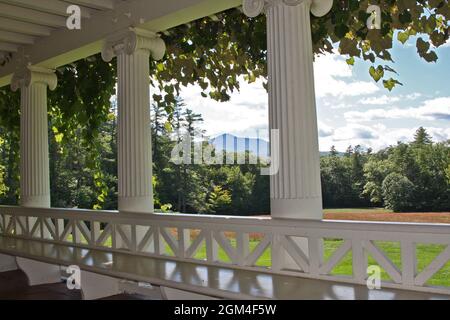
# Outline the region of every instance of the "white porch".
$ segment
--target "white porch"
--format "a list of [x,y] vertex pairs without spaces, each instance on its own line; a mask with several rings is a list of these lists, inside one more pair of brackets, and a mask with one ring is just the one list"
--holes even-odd
[[[4,56],[12,54],[10,61],[0,69],[0,87],[11,84],[12,90],[21,90],[21,207],[0,207],[0,272],[21,267],[36,284],[60,280],[60,266],[78,265],[92,283],[81,282],[85,297],[97,297],[120,291],[119,283],[123,280],[146,283],[210,297],[248,299],[365,299],[446,298],[450,297],[450,287],[429,287],[426,282],[450,260],[450,225],[323,221],[315,102],[310,14],[325,15],[331,7],[332,1],[243,0],[246,15],[267,14],[269,89],[269,128],[279,130],[280,142],[277,149],[279,169],[271,178],[272,219],[156,214],[153,209],[152,175],[148,78],[151,74],[149,59],[162,59],[166,46],[157,33],[184,23],[241,5],[242,0],[176,0],[154,1],[141,0],[63,1],[55,0],[39,1],[11,0],[0,2],[0,50]],[[119,117],[119,212],[109,212],[50,208],[49,167],[47,127],[47,89],[54,89],[58,83],[53,69],[100,52],[106,62],[117,56]],[[369,253],[390,276],[391,281],[382,283],[382,290],[369,290],[366,285]],[[420,242],[447,246],[424,270],[418,271],[416,246]],[[75,31],[66,29],[66,8],[71,3],[82,6],[83,28]],[[401,266],[397,266],[376,246],[375,241],[393,241],[401,244]],[[331,271],[350,251],[352,255],[353,272],[351,276],[338,276]],[[342,239],[343,243],[328,260],[324,260],[323,241],[329,238]],[[266,266],[257,262],[268,249],[272,256]],[[261,240],[255,248],[250,248],[250,236],[258,233]],[[196,257],[199,250],[206,250],[206,259]],[[219,252],[225,252],[230,261],[220,260]]]

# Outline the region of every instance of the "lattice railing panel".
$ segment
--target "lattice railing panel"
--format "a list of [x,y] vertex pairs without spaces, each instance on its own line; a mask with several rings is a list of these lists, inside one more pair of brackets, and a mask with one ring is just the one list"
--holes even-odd
[[[106,253],[116,251],[208,265],[213,265],[321,279],[359,283],[366,283],[368,264],[377,265],[382,269],[389,286],[414,290],[436,290],[428,286],[430,279],[437,275],[442,278],[441,272],[450,262],[450,225],[423,225],[415,224],[280,220],[202,216],[122,214],[111,212],[0,207],[0,234],[4,236],[30,239],[74,246],[89,249],[97,249]],[[436,244],[440,249],[435,256],[419,266],[417,244]],[[395,249],[395,255],[386,252],[385,246]],[[346,273],[336,272],[342,265],[346,265]],[[448,286],[438,290],[450,293]],[[79,259],[90,259],[87,249],[86,256]]]

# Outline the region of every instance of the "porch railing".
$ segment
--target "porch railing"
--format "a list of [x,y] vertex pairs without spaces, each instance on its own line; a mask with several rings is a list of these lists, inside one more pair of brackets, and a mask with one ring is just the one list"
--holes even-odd
[[[0,235],[4,236],[113,252],[117,251],[138,256],[146,256],[247,270],[359,284],[366,284],[369,255],[383,271],[386,279],[381,283],[383,287],[438,293],[450,294],[450,225],[370,222],[316,221],[218,216],[206,216],[170,214],[142,214],[66,209],[43,209],[12,207],[0,207]],[[420,246],[437,248],[437,254],[419,268],[420,255],[416,249]],[[352,273],[339,275],[334,270],[343,259],[351,259]],[[428,281],[444,269],[444,284],[432,286]],[[398,249],[396,258],[381,249],[386,242]]]

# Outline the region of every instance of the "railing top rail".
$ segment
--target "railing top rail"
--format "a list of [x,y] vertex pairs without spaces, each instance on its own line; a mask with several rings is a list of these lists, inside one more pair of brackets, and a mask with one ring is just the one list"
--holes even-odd
[[232,227],[269,227],[292,228],[328,229],[337,230],[372,231],[423,233],[450,235],[450,224],[411,223],[395,222],[377,222],[355,221],[327,220],[316,221],[312,220],[278,219],[272,219],[269,217],[250,217],[228,216],[197,215],[157,213],[153,214],[137,213],[120,213],[117,211],[104,211],[73,209],[43,208],[29,208],[10,206],[0,206],[0,210],[7,214],[40,217],[72,219],[75,218],[82,220],[92,220],[104,222],[143,224],[150,224],[153,222],[171,224],[197,224],[226,225]]

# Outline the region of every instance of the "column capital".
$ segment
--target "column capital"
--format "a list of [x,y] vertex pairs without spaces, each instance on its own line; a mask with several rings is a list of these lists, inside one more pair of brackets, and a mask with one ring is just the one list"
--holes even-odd
[[124,31],[117,34],[113,35],[106,39],[105,43],[102,50],[102,57],[104,61],[109,62],[116,56],[123,53],[130,55],[139,50],[147,50],[152,57],[156,60],[162,59],[166,51],[166,46],[164,42],[157,33],[142,29],[134,28],[129,28]]
[[331,9],[333,5],[333,0],[243,0],[243,10],[245,14],[249,17],[256,17],[268,8],[272,6],[282,4],[290,6],[296,6],[306,2],[311,6],[310,10],[314,16],[319,17],[326,15]]
[[35,83],[43,83],[48,86],[51,91],[55,90],[57,85],[57,77],[54,70],[46,68],[34,66],[30,65],[21,69],[20,69],[14,73],[11,83],[11,87],[12,91],[16,91],[23,86],[28,87]]

